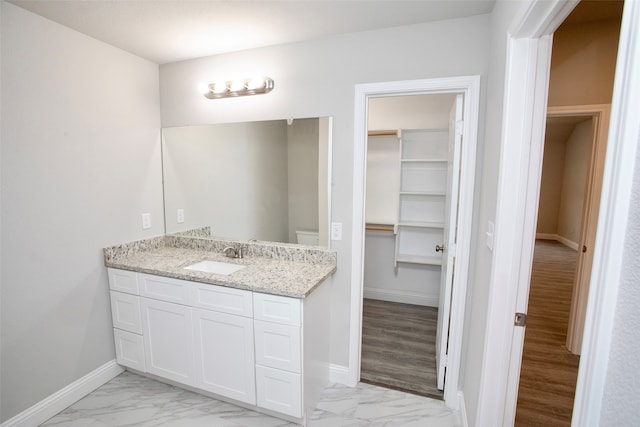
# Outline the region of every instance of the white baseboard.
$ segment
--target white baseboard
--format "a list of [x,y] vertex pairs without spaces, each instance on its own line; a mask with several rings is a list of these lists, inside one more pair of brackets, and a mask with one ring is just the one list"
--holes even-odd
[[536,239],[543,240],[550,240],[557,241],[558,236],[557,234],[547,233],[536,233]]
[[125,370],[113,360],[112,360],[56,392],[10,419],[2,423],[2,427],[23,427],[38,426],[112,379]]
[[553,240],[558,242],[572,249],[577,251],[579,246],[577,242],[574,242],[562,236],[557,234],[543,233],[536,233],[536,239],[545,240]]
[[378,288],[371,288],[365,287],[363,292],[364,298],[410,304],[433,307],[438,307],[439,303],[439,298],[427,295],[403,291],[390,290]]
[[329,377],[331,383],[337,383],[342,384],[353,387],[355,386],[352,376],[348,367],[342,365],[330,364],[329,369]]
[[458,399],[459,407],[458,409],[460,418],[461,426],[463,427],[467,427],[469,426],[468,421],[466,407],[464,398],[464,394],[462,391],[458,391]]

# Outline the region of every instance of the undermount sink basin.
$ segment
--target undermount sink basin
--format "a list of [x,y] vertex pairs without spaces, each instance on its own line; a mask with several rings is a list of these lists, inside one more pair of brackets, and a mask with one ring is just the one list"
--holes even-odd
[[185,269],[209,273],[212,273],[224,275],[229,275],[235,272],[245,268],[247,266],[230,263],[208,260],[204,260],[188,266]]

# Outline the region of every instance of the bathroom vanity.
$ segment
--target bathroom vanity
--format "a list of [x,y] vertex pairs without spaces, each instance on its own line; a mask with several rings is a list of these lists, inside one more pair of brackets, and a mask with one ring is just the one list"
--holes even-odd
[[[108,269],[117,363],[151,377],[305,425],[329,379],[329,285],[323,282],[336,268],[335,252],[317,248],[259,242],[245,243],[185,236],[170,235],[105,249],[105,263]],[[241,246],[244,258],[228,258],[223,255],[223,248]]]

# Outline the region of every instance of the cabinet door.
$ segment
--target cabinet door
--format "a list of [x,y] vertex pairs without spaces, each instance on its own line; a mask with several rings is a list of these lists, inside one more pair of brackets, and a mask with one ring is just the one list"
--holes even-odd
[[141,305],[145,351],[145,357],[147,372],[189,385],[193,384],[193,345],[191,311],[190,307],[145,298],[141,298]]
[[143,372],[146,372],[145,363],[143,336],[115,328],[114,329],[114,334],[116,354],[116,359],[118,364]]
[[249,318],[194,308],[193,313],[193,327],[196,373],[195,383],[196,387],[250,404],[256,404],[255,385],[253,331],[253,319]]
[[257,365],[256,370],[257,398],[257,406],[289,415],[298,418],[302,417],[302,400],[301,375],[281,370],[264,367]]

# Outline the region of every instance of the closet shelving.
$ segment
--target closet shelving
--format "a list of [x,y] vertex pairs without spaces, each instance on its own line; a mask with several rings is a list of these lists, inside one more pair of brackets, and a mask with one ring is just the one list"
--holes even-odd
[[398,217],[394,229],[396,236],[395,263],[412,263],[438,266],[442,264],[442,253],[436,251],[436,246],[443,244],[443,238],[447,176],[448,130],[403,130],[400,134],[400,180]]

